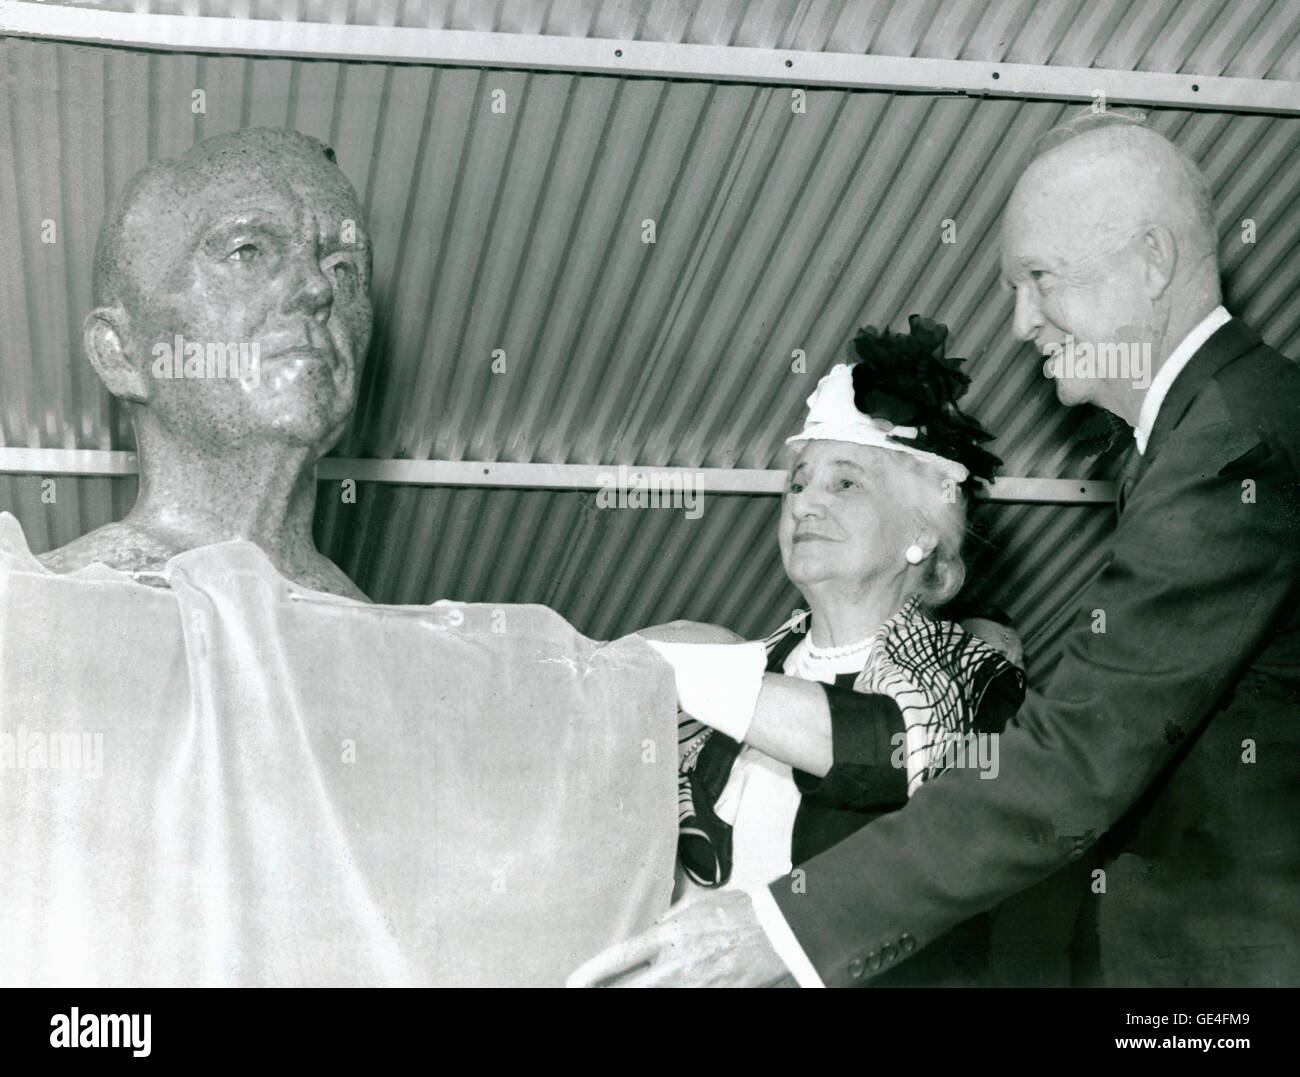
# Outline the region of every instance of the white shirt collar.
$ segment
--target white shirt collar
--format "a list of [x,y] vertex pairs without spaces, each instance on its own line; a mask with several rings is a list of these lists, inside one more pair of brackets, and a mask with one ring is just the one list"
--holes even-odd
[[1144,454],[1155,422],[1166,395],[1180,373],[1194,355],[1215,332],[1231,319],[1231,314],[1220,304],[1188,333],[1169,356],[1153,378],[1142,404],[1137,425],[1133,430],[1138,454]]

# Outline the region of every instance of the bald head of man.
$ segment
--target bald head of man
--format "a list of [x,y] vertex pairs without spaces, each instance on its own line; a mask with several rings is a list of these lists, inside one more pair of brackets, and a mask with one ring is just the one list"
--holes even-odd
[[1191,160],[1155,130],[1123,117],[1105,116],[1058,130],[1029,164],[1014,189],[1003,218],[1001,253],[1003,281],[1015,294],[1014,333],[1019,339],[1032,342],[1046,358],[1042,371],[1054,380],[1058,398],[1065,404],[1095,403],[1135,425],[1150,378],[1177,343],[1220,302],[1215,221],[1206,180]]
[[[295,441],[322,453],[339,437],[356,400],[358,368],[371,335],[370,250],[357,197],[327,146],[294,130],[252,128],[202,141],[181,157],[157,162],[136,175],[102,226],[94,265],[94,309],[85,320],[85,351],[110,392],[131,405],[138,428],[142,412],[183,440],[212,447],[269,438]],[[207,357],[220,355],[245,357],[239,368],[214,369]]]

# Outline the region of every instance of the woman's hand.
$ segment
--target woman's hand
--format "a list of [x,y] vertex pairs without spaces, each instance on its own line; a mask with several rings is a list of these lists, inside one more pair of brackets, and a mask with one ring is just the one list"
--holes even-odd
[[722,626],[684,620],[679,620],[642,629],[635,634],[660,642],[685,643],[701,643],[724,644],[744,642],[743,637]]
[[729,630],[716,626],[678,621],[642,631],[639,636],[672,667],[680,710],[707,725],[739,742],[743,741],[753,716],[757,697],[761,689],[766,653],[763,642],[746,642]]
[[[740,636],[720,626],[680,620],[643,630],[637,634],[659,646],[655,648],[673,665],[681,708],[703,723],[782,762],[818,777],[825,777],[833,764],[833,733],[830,710],[822,684],[762,671],[765,659],[761,643],[745,643]],[[738,652],[732,656],[719,653],[693,654],[690,646],[677,648],[681,645],[732,645],[718,650]],[[739,654],[738,643],[757,650],[757,654]]]

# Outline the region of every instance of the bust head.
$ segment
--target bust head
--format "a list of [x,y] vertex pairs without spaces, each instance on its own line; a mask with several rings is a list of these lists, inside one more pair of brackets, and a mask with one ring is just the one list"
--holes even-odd
[[[254,128],[206,139],[178,158],[156,162],[135,175],[100,230],[94,269],[95,308],[85,321],[85,350],[110,392],[129,403],[139,436],[142,419],[197,451],[221,452],[260,441],[282,441],[321,455],[339,438],[356,400],[359,366],[369,342],[372,314],[369,296],[370,248],[357,197],[326,145],[293,130]],[[240,356],[245,360],[222,372],[208,356]]]
[[146,576],[158,576],[172,556],[196,547],[237,538],[257,544],[284,575],[306,586],[364,598],[343,572],[314,548],[315,461],[338,440],[357,401],[359,369],[371,335],[370,246],[357,197],[327,146],[299,132],[282,129],[247,129],[206,139],[178,158],[154,162],[131,179],[100,231],[94,266],[94,308],[84,322],[84,349],[108,390],[124,403],[132,419],[141,466],[139,497],[127,518],[104,526],[41,558],[57,572],[98,562]]

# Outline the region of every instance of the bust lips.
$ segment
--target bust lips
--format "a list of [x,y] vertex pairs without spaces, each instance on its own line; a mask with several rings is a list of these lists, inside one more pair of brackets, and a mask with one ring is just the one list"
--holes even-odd
[[318,359],[323,360],[333,366],[336,361],[336,353],[331,349],[315,347],[310,345],[302,345],[280,349],[262,357],[262,362],[277,362],[295,359],[299,360]]
[[269,383],[272,391],[279,391],[292,385],[317,362],[331,373],[336,384],[345,378],[346,366],[340,362],[337,352],[330,348],[320,348],[307,345],[300,345],[281,349],[261,358],[263,380]]

